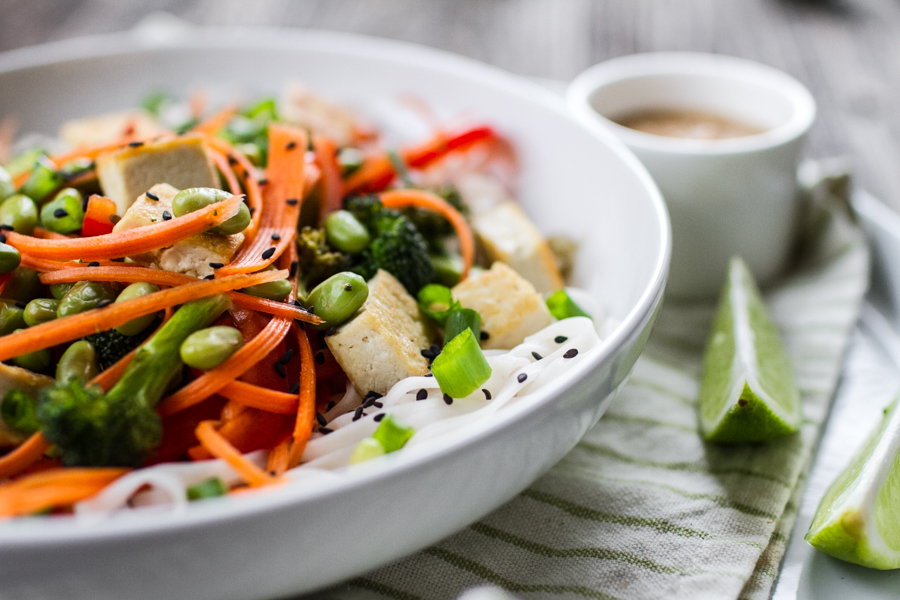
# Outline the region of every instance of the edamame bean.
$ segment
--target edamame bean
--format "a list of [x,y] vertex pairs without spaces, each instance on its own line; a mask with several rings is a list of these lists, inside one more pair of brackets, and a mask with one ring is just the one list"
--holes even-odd
[[362,223],[351,213],[345,210],[338,210],[328,215],[323,223],[327,241],[330,245],[340,251],[350,253],[359,253],[368,246],[371,239],[368,231]]
[[59,233],[66,234],[80,230],[84,221],[83,198],[80,192],[73,188],[64,188],[49,202],[41,208],[40,215],[41,222],[46,229]]
[[365,280],[357,274],[349,272],[343,272],[335,275],[322,282],[308,296],[308,306],[312,307],[314,313],[326,322],[315,327],[319,329],[324,329],[341,324],[351,318],[364,303],[368,296],[368,287]]
[[29,327],[53,320],[57,318],[57,311],[60,301],[55,299],[40,298],[29,301],[24,310],[24,321]]
[[16,248],[4,243],[0,243],[0,274],[5,274],[14,271],[19,265],[21,261],[21,254]]
[[35,226],[38,224],[38,212],[36,204],[30,197],[23,194],[14,194],[4,200],[0,206],[0,224],[11,226],[15,232],[22,234],[31,235]]
[[[115,328],[119,333],[128,336],[133,336],[140,333],[153,323],[157,316],[154,312],[134,319],[122,325]],[[160,290],[159,286],[144,282],[136,282],[126,287],[119,295],[116,299],[116,302],[121,302],[156,292]]]
[[80,313],[98,307],[104,300],[111,302],[115,301],[117,296],[116,288],[113,284],[87,281],[79,281],[70,289],[60,301],[57,313],[60,318]]
[[35,271],[20,266],[12,272],[12,276],[7,282],[0,297],[7,298],[16,301],[27,302],[39,296],[41,291],[41,284],[39,278],[39,274]]
[[[188,188],[177,193],[172,202],[172,213],[177,217],[199,210],[211,204],[223,201],[231,197],[231,193],[212,188]],[[251,216],[247,204],[241,203],[238,213],[220,225],[209,230],[209,232],[224,235],[230,235],[241,232],[250,224]]]
[[0,166],[0,201],[10,196],[15,193],[16,189],[12,176],[9,173],[4,167]]
[[58,300],[61,300],[68,291],[74,286],[74,282],[69,282],[65,283],[51,284],[49,287],[50,292],[53,297]]
[[[17,366],[35,372],[43,372],[52,364],[52,356],[49,349],[41,349],[15,357],[11,361]],[[22,330],[17,329],[14,333]]]
[[188,336],[180,347],[180,355],[183,362],[192,367],[206,370],[215,368],[227,359],[243,345],[243,337],[239,330],[226,326],[216,326],[197,331]]
[[95,348],[91,343],[85,340],[75,342],[69,346],[60,358],[56,368],[56,378],[58,382],[68,383],[75,381],[82,383],[89,381],[95,377],[100,371]]
[[0,304],[0,335],[7,335],[19,329],[23,329],[27,326],[24,319],[24,310],[12,304]]
[[292,285],[290,281],[285,279],[259,284],[241,289],[241,292],[254,296],[276,301],[281,301],[285,299],[292,290]]
[[26,195],[38,202],[42,201],[51,193],[63,183],[63,179],[46,156],[41,156],[37,160],[32,169],[30,176],[20,189],[21,193]]

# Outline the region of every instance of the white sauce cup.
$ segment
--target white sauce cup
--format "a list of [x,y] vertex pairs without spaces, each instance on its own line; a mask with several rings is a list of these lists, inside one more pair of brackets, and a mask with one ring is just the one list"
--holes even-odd
[[[723,283],[730,256],[741,255],[762,286],[782,272],[789,252],[797,208],[796,174],[804,137],[814,120],[816,109],[812,96],[797,80],[775,69],[739,58],[697,53],[650,53],[621,57],[593,66],[575,78],[568,89],[568,105],[577,118],[588,123],[600,123],[614,132],[643,162],[666,198],[672,223],[673,250],[667,295],[687,299],[715,297]],[[613,121],[640,111],[656,109],[709,112],[756,127],[761,133],[733,138],[706,140],[665,137],[630,129]]]

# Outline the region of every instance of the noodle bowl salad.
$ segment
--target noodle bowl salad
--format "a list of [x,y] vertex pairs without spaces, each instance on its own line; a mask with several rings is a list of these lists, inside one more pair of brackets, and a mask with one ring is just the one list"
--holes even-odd
[[25,137],[0,152],[0,399],[0,516],[53,515],[108,515],[123,509],[153,505],[180,508],[194,501],[292,482],[345,477],[393,452],[408,452],[483,421],[562,375],[596,349],[614,324],[585,292],[564,285],[576,248],[564,238],[545,239],[513,198],[517,163],[512,145],[489,125],[436,126],[428,139],[394,147],[378,129],[300,85],[291,85],[282,96],[209,111],[202,93],[182,102],[162,92],[148,96],[140,108],[68,121],[53,139]]

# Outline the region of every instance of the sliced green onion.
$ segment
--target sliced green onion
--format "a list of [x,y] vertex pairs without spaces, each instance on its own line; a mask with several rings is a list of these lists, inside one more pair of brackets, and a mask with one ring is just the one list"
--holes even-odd
[[415,183],[411,180],[406,163],[400,155],[395,150],[391,150],[387,152],[389,160],[390,160],[395,171],[403,183],[403,187],[407,188],[411,188],[415,187]]
[[380,443],[386,453],[393,452],[402,448],[415,432],[414,428],[408,425],[390,414],[387,414],[381,421],[378,428],[373,434],[372,438]]
[[456,254],[450,254],[446,255],[435,255],[431,257],[431,263],[434,268],[436,280],[441,284],[451,287],[457,284],[461,278],[463,267],[463,262],[461,256]]
[[33,199],[34,201],[39,203],[60,186],[63,182],[63,178],[56,170],[52,163],[46,157],[41,156],[36,161],[29,177],[19,190],[23,194]]
[[349,464],[355,464],[379,457],[386,453],[382,443],[375,439],[370,437],[360,441],[354,450],[349,460]]
[[12,389],[7,392],[0,405],[0,414],[4,423],[10,427],[25,434],[31,434],[39,430],[40,426],[36,418],[36,402],[31,396],[22,390]]
[[581,316],[591,318],[579,305],[572,300],[564,289],[560,289],[549,297],[545,302],[552,316],[559,320],[562,320],[567,318]]
[[188,488],[186,492],[187,498],[192,501],[226,495],[229,489],[219,477],[214,477],[196,484]]
[[451,291],[448,287],[437,284],[429,284],[420,289],[417,295],[419,306],[422,312],[442,326],[451,312],[460,308],[462,306],[453,302]]
[[337,160],[341,173],[342,177],[346,177],[356,171],[363,166],[365,160],[365,156],[361,150],[353,147],[343,147],[338,150],[337,156]]
[[247,108],[244,112],[246,116],[252,119],[259,119],[267,122],[272,121],[277,119],[277,113],[276,102],[274,98],[269,97],[261,100]]
[[467,328],[447,343],[440,354],[434,360],[432,366],[432,372],[442,391],[452,398],[462,398],[468,396],[481,386],[490,376],[492,371],[480,347],[475,333],[471,329]]
[[476,340],[480,340],[481,327],[482,321],[479,314],[475,310],[463,308],[461,308],[451,312],[446,320],[444,328],[444,343],[445,345],[454,338],[465,330],[470,328]]
[[141,107],[154,116],[159,116],[160,113],[163,106],[171,100],[170,96],[167,92],[161,91],[154,91],[145,96],[141,103]]

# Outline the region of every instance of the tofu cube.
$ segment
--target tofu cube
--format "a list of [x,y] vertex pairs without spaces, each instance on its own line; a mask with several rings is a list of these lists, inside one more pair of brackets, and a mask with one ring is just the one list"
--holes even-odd
[[549,294],[564,287],[564,282],[561,276],[554,256],[549,246],[535,226],[516,203],[510,199],[472,216],[472,227],[484,252],[491,262],[502,261],[534,285],[535,289],[540,293]]
[[384,394],[401,379],[412,376],[422,376],[428,374],[428,363],[420,351],[430,346],[430,339],[416,302],[390,273],[381,270],[368,282],[369,292],[368,298],[355,317],[338,328],[334,334],[325,338],[328,347],[357,390],[362,394],[372,391]]
[[[14,389],[21,390],[35,396],[37,391],[54,383],[54,379],[25,369],[0,363],[0,400],[2,400],[9,391]],[[15,446],[24,441],[28,436],[10,427],[0,418],[0,447]]]
[[146,111],[139,109],[104,114],[67,121],[60,127],[59,136],[62,140],[74,148],[81,146],[94,146],[114,142],[126,135],[132,135],[136,138],[144,139],[165,133],[164,128]]
[[524,339],[551,324],[552,318],[541,296],[537,292],[532,284],[503,262],[495,262],[490,269],[471,274],[468,278],[455,286],[452,291],[453,298],[461,303],[463,307],[477,311],[482,319],[482,331],[487,332],[489,338],[481,343],[483,348],[490,349],[511,349],[521,343]]
[[166,183],[178,189],[194,187],[219,187],[218,173],[207,153],[203,140],[198,137],[185,136],[164,141],[148,143],[138,147],[128,147],[100,156],[97,160],[97,174],[104,194],[116,203],[118,214],[122,215],[140,195],[158,183]]
[[[137,262],[163,270],[181,273],[196,277],[203,277],[213,274],[215,270],[208,264],[213,263],[229,264],[245,239],[243,233],[225,236],[211,233],[203,233],[177,243],[169,247],[139,255],[128,257]],[[152,200],[142,193],[115,226],[113,231],[117,232],[162,222],[164,211],[172,212],[172,200],[179,190],[168,184],[164,183],[152,186],[149,191],[160,199]]]

